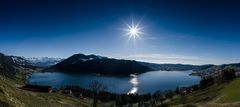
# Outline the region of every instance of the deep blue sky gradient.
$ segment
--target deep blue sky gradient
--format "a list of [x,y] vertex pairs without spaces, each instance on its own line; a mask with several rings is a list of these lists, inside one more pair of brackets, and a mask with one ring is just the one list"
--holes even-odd
[[[0,51],[6,54],[30,57],[34,56],[67,57],[76,53],[95,54],[118,58],[134,59],[144,61],[163,63],[180,63],[201,64],[212,63],[217,64],[239,62],[240,58],[240,3],[235,0],[228,0],[224,1],[216,0],[147,0],[138,0],[69,0],[0,0]],[[135,42],[122,35],[127,33],[121,29],[127,28],[124,23],[130,23],[132,18],[136,22],[142,18],[141,27],[145,27],[142,31],[146,34],[141,35],[141,39],[136,40]]]

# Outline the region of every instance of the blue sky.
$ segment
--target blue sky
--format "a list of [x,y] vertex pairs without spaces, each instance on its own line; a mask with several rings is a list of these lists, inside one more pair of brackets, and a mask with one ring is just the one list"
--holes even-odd
[[[239,2],[235,1],[231,1],[199,0],[110,0],[97,0],[93,1],[89,0],[27,0],[20,1],[16,0],[1,0],[0,5],[0,52],[12,55],[18,55],[28,57],[42,56],[57,57],[68,57],[75,53],[94,54],[117,58],[132,59],[143,61],[159,63],[174,63],[197,64],[218,64],[239,62],[240,58],[240,12]],[[145,33],[141,35],[141,39],[129,40],[127,36],[122,36],[127,32],[121,29],[127,28],[126,23],[131,23],[132,18],[135,23],[142,19],[140,26],[144,28],[141,31]]]

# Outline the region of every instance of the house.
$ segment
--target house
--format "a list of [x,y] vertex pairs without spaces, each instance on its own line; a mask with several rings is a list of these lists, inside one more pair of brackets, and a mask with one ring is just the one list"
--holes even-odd
[[51,93],[53,88],[50,86],[36,85],[27,84],[24,86],[20,88],[31,91],[44,92],[46,92]]
[[238,77],[240,77],[240,72],[235,72],[235,76]]
[[63,94],[72,95],[73,91],[72,93],[72,90],[62,90],[62,92]]

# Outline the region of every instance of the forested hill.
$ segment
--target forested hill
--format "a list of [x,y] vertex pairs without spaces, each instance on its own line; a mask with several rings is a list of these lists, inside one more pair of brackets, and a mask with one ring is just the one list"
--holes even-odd
[[94,55],[75,54],[52,67],[58,70],[63,72],[82,73],[98,73],[108,75],[127,75],[135,73],[143,73],[145,72],[155,70],[138,62],[133,60],[127,60],[110,58]]

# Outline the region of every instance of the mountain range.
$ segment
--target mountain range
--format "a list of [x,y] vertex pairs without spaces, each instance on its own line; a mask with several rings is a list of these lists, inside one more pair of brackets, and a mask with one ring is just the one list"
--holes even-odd
[[51,67],[51,68],[61,72],[72,73],[96,73],[108,75],[127,75],[137,73],[135,74],[151,71],[161,70],[164,71],[183,71],[190,70],[195,71],[196,75],[202,76],[211,74],[227,67],[231,67],[233,68],[240,69],[240,63],[236,63],[219,65],[208,64],[204,65],[200,65],[180,64],[160,64],[144,62],[134,61],[136,60],[131,60],[117,59],[100,56],[94,55],[75,54]]
[[208,75],[215,72],[225,68],[228,67],[237,68],[235,69],[240,69],[240,63],[227,64],[219,65],[211,65],[213,64],[205,65],[200,65],[178,64],[157,64],[153,63],[141,62],[133,60],[117,59],[94,55],[75,54],[66,59],[58,58],[40,57],[36,57],[28,58],[16,56],[10,56],[0,53],[0,73],[9,75],[13,75],[16,73],[16,69],[20,69],[24,68],[33,69],[39,68],[44,69],[47,71],[50,69],[55,69],[56,71],[68,73],[92,73],[108,75],[127,75],[137,73],[142,73],[150,71],[160,70],[167,71],[182,71],[191,70],[195,71],[198,75]]
[[47,67],[51,66],[64,59],[56,58],[41,57],[37,58],[27,58],[19,56],[15,56],[5,55],[1,53],[0,54],[0,74],[2,74],[10,77],[16,74],[17,72],[22,70],[23,69],[43,69]]

